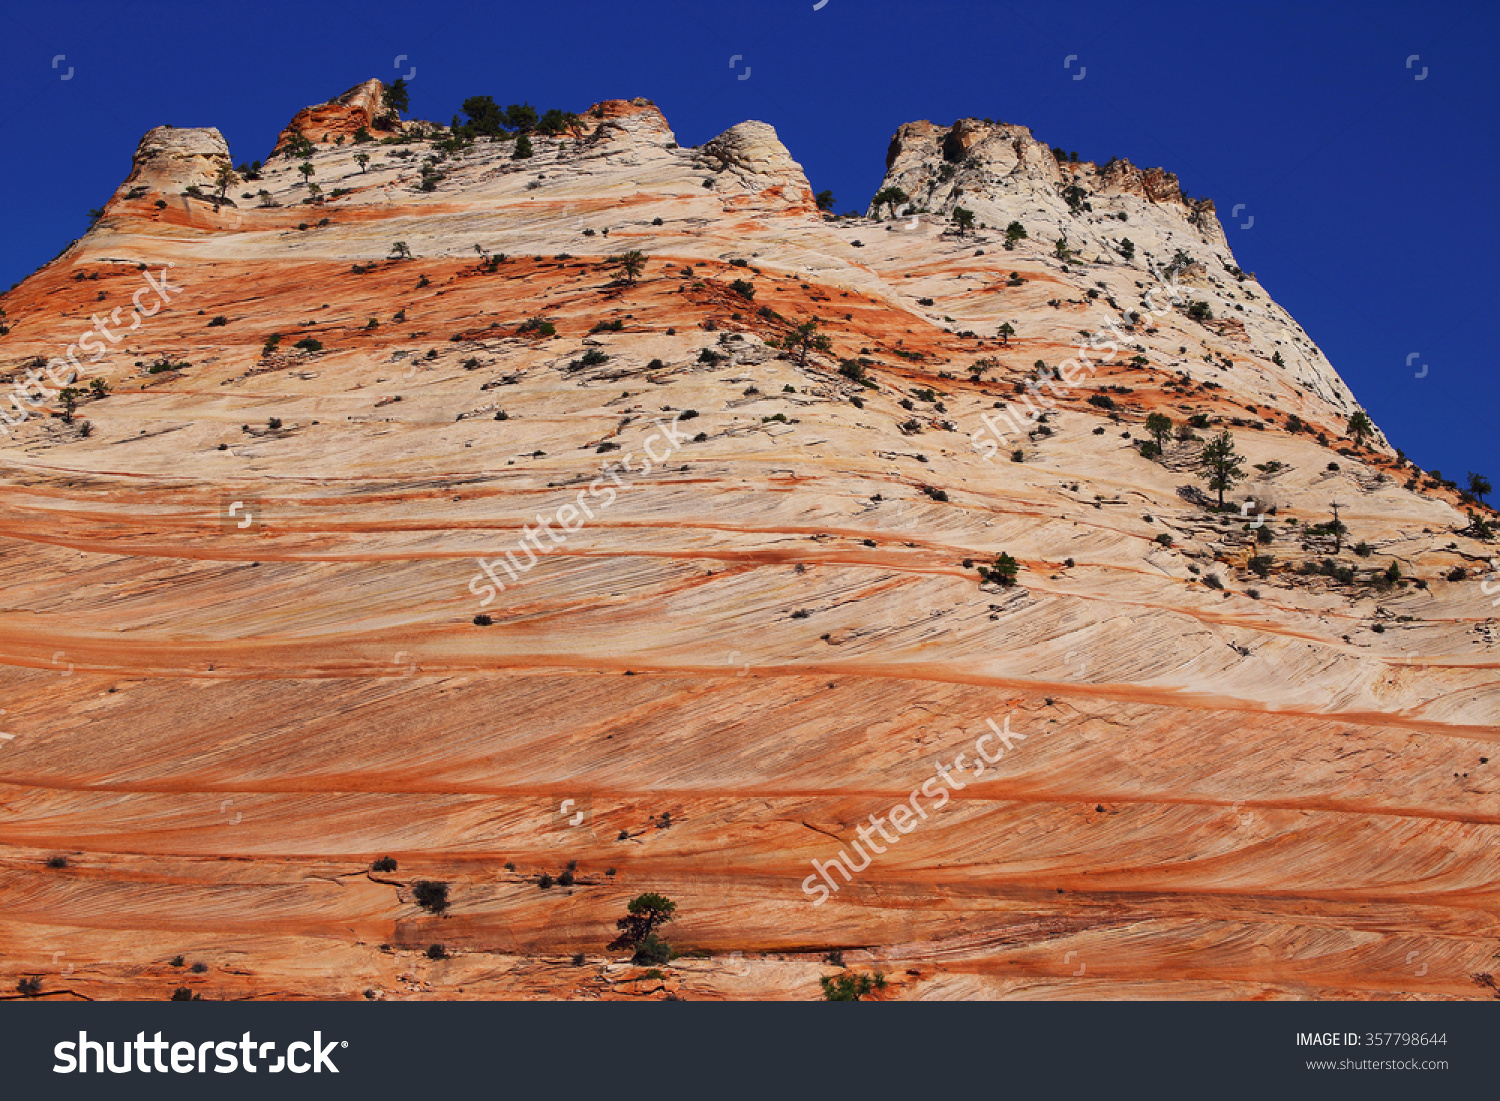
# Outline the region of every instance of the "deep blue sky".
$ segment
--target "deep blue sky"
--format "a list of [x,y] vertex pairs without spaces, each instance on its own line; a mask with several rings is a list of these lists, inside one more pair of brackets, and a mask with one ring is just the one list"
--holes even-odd
[[1305,326],[1390,438],[1420,464],[1461,480],[1471,468],[1500,483],[1500,381],[1491,365],[1494,337],[1485,327],[1500,287],[1496,68],[1500,3],[1219,4],[1184,2],[957,3],[784,0],[540,3],[344,0],[223,6],[205,2],[66,3],[23,7],[11,0],[0,15],[0,90],[6,110],[7,171],[0,175],[0,209],[6,211],[0,287],[8,286],[54,256],[125,176],[138,139],[152,125],[218,126],[237,160],[262,159],[293,112],[372,76],[389,80],[413,65],[412,114],[445,122],[469,94],[580,111],[598,99],[647,95],[661,107],[683,144],[696,144],[749,117],[773,123],[817,189],[832,188],[840,210],[863,206],[879,184],[889,137],[902,121],[985,116],[1030,126],[1039,138],[1100,162],[1114,155],[1176,171],[1191,194],[1214,198],[1240,264]]

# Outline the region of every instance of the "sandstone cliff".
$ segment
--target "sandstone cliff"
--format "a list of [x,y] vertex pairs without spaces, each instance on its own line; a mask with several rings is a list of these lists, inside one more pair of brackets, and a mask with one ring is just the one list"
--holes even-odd
[[[1195,299],[1208,302],[1215,316],[1244,324],[1243,349],[1266,359],[1280,351],[1290,377],[1347,416],[1356,407],[1352,394],[1307,334],[1236,263],[1211,200],[1185,196],[1175,175],[1160,168],[1141,169],[1119,158],[1101,167],[1091,162],[1062,162],[1025,127],[964,118],[946,129],[924,121],[901,126],[890,145],[884,187],[898,187],[910,197],[904,209],[920,218],[923,211],[947,218],[957,206],[973,211],[980,223],[1001,231],[1012,221],[1020,221],[1044,249],[1061,240],[1081,262],[1137,269],[1136,279],[1173,279],[1193,289]],[[870,206],[869,215],[889,213]]]
[[[181,984],[212,997],[816,998],[828,955],[892,979],[884,997],[1472,997],[1496,963],[1499,686],[1487,544],[1448,490],[1344,433],[1355,399],[1309,338],[1234,261],[1213,211],[1160,170],[1059,163],[1020,126],[910,123],[896,135],[887,180],[926,213],[835,220],[817,213],[805,175],[768,125],[748,121],[693,150],[644,99],[596,104],[565,135],[443,149],[420,123],[388,131],[389,145],[325,142],[375,120],[374,82],[298,117],[320,195],[284,155],[218,205],[195,197],[228,156],[216,131],[152,131],[108,216],[74,248],[5,296],[0,365],[12,380],[75,347],[85,394],[48,399],[0,437],[0,895],[0,978],[41,975],[43,997],[164,997]],[[1245,510],[1211,510],[1190,438],[1149,459],[1137,449],[1151,411],[1202,437],[1227,427],[1246,458]],[[659,890],[680,905],[667,938],[689,954],[653,976],[603,952],[626,899]],[[868,825],[932,781],[950,797],[890,843]],[[814,865],[854,852],[861,828],[883,851],[818,905]],[[1087,382],[1026,394],[1026,381],[1083,353],[1095,364]],[[1000,417],[1046,398],[1048,419],[1007,431]],[[1020,563],[1014,588],[979,576],[1004,551]],[[449,884],[444,912],[416,905],[419,880]],[[796,324],[813,317],[830,346],[794,347]],[[1214,316],[1154,292],[1173,280]],[[983,225],[960,235],[946,216],[961,205]]]
[[385,87],[379,80],[372,79],[354,87],[327,103],[309,106],[298,112],[277,139],[273,155],[281,154],[299,137],[316,144],[328,144],[351,140],[362,128],[372,134],[394,131],[400,128],[399,113],[385,104]]

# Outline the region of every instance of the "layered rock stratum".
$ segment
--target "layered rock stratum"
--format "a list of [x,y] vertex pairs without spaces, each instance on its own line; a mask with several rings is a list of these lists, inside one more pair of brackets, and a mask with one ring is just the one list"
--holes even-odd
[[[33,399],[10,404],[0,456],[0,899],[0,980],[40,977],[40,998],[164,998],[180,985],[207,998],[811,998],[840,967],[886,975],[883,998],[1468,998],[1490,993],[1471,976],[1496,971],[1500,794],[1492,550],[1450,489],[1403,464],[1378,431],[1367,445],[1345,437],[1355,397],[1310,338],[1235,261],[1213,209],[1160,170],[1061,162],[1022,127],[980,120],[902,126],[883,183],[909,200],[833,219],[771,127],[752,121],[686,149],[648,100],[605,102],[519,160],[513,139],[442,152],[428,124],[387,120],[389,144],[352,140],[382,117],[377,81],[296,116],[259,179],[218,190],[228,151],[216,130],[151,130],[121,188],[87,236],[4,297],[0,365]],[[679,904],[666,936],[684,955],[653,972],[604,949],[628,898],[652,890]],[[1218,512],[1194,462],[1206,436],[1228,428],[1250,476]],[[1152,459],[1137,450],[1151,411],[1201,428]],[[831,892],[813,869],[843,852],[871,862]],[[1019,561],[1016,586],[984,582],[977,570],[1005,552]],[[829,347],[791,348],[794,325],[816,318]],[[445,912],[415,904],[422,880],[449,885]],[[1047,423],[1005,422],[1027,403],[1048,405]],[[646,257],[634,282],[617,261],[634,249]]]

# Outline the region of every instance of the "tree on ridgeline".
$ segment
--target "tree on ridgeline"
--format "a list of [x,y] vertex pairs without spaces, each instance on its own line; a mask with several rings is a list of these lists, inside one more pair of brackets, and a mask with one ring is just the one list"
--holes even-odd
[[1357,410],[1348,418],[1347,435],[1354,440],[1356,444],[1363,445],[1366,439],[1374,434],[1374,426],[1367,414],[1362,410]]
[[405,79],[399,77],[385,88],[383,97],[385,107],[390,110],[398,112],[407,112],[409,108],[409,89]]
[[877,209],[882,206],[887,206],[893,218],[897,208],[909,201],[909,196],[904,190],[898,187],[892,186],[877,192],[872,201],[872,205]]
[[1475,497],[1480,503],[1484,505],[1484,498],[1492,492],[1492,486],[1489,480],[1482,475],[1470,471],[1467,476],[1469,493]]

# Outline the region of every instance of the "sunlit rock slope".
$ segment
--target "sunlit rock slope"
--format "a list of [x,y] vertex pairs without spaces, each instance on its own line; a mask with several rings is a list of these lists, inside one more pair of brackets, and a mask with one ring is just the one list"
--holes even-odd
[[[1500,785],[1493,551],[1453,490],[1401,463],[1382,435],[1347,437],[1356,399],[1314,343],[1233,258],[1213,209],[1159,170],[1060,162],[1024,128],[975,120],[901,127],[883,187],[906,195],[848,219],[821,214],[802,170],[768,125],[747,121],[699,148],[684,148],[648,100],[600,103],[518,159],[512,138],[444,152],[436,126],[386,117],[375,82],[297,116],[257,180],[222,183],[229,153],[216,130],[154,130],[89,235],[4,297],[0,363],[12,385],[0,455],[0,980],[40,977],[40,997],[164,998],[183,985],[207,998],[813,998],[838,966],[886,975],[885,998],[1443,998],[1487,995],[1470,976],[1496,970]],[[679,904],[665,935],[684,955],[655,975],[604,949],[628,898],[650,890]],[[1226,428],[1245,460],[1222,513],[1196,462],[1204,441]],[[1152,411],[1184,430],[1155,458],[1139,451]],[[445,912],[415,904],[420,880],[449,885]],[[1002,552],[1018,560],[1014,587],[981,578]]]

